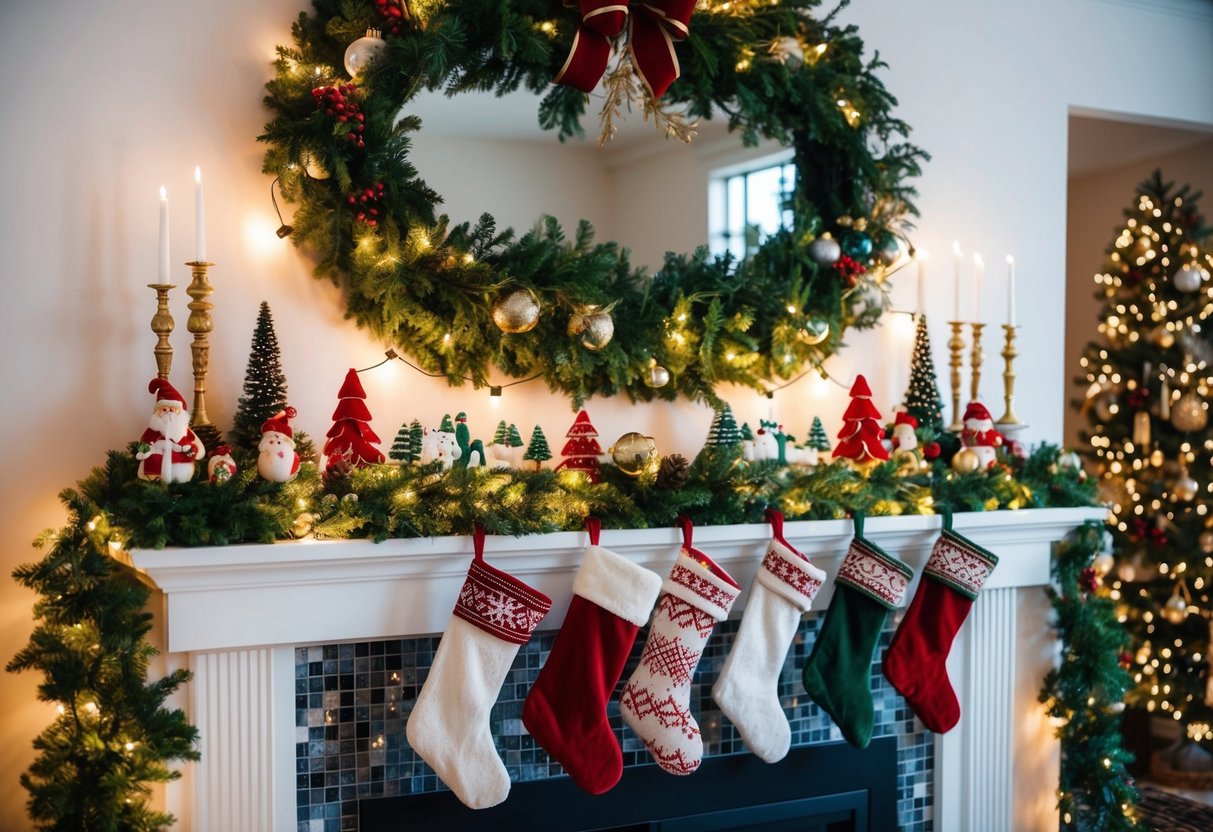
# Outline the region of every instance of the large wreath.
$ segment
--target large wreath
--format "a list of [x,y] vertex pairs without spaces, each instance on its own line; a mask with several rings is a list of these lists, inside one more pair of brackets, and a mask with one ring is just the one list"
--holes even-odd
[[[688,397],[715,401],[714,385],[733,382],[764,391],[773,379],[790,379],[836,352],[848,327],[871,327],[888,304],[885,279],[906,246],[907,217],[916,214],[908,179],[918,174],[926,153],[904,141],[910,128],[890,114],[895,101],[876,77],[880,57],[865,62],[856,28],[812,18],[818,0],[657,0],[628,5],[620,34],[596,32],[601,10],[619,5],[585,0],[575,9],[555,0],[314,0],[314,14],[302,13],[293,27],[294,47],[281,47],[266,102],[276,115],[260,138],[270,144],[263,167],[298,206],[292,222],[294,242],[315,252],[318,272],[346,288],[348,315],[431,372],[478,386],[537,375],[575,400],[625,392],[634,399]],[[410,134],[422,126],[407,106],[420,90],[512,92],[522,87],[542,96],[539,121],[563,140],[580,135],[589,95],[552,79],[589,86],[605,71],[604,117],[607,126],[630,97],[672,134],[687,139],[692,121],[723,116],[747,146],[767,138],[791,149],[797,174],[791,201],[791,226],[770,236],[744,261],[698,251],[669,255],[656,275],[629,266],[627,251],[614,242],[596,242],[588,222],[567,235],[550,216],[521,236],[499,229],[487,213],[474,224],[453,225],[436,211],[441,200],[409,162]],[[346,50],[371,27],[382,27],[384,44],[365,40],[353,57],[375,55],[353,81],[343,68]],[[661,95],[670,67],[653,66],[652,38],[672,60],[674,80]],[[524,327],[532,298],[541,311],[532,330],[508,332],[494,324],[494,311],[507,329]]]

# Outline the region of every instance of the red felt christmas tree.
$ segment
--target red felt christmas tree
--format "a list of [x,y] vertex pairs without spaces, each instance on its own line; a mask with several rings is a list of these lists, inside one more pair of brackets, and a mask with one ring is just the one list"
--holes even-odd
[[339,402],[332,416],[334,423],[327,433],[328,440],[322,450],[327,459],[326,472],[347,466],[360,466],[385,462],[384,454],[374,445],[381,441],[370,426],[371,414],[365,403],[366,394],[361,384],[356,370],[350,369],[338,394]]
[[603,452],[596,438],[598,433],[592,424],[587,411],[583,410],[578,413],[573,425],[566,434],[568,439],[561,452],[564,458],[555,470],[565,469],[578,470],[584,472],[589,481],[595,483],[599,481],[599,472],[600,468],[599,457]]
[[851,402],[844,414],[844,425],[838,436],[839,442],[833,453],[834,458],[845,458],[860,462],[889,459],[888,452],[882,442],[884,432],[880,424],[881,414],[871,401],[872,393],[864,377],[859,374],[850,391]]

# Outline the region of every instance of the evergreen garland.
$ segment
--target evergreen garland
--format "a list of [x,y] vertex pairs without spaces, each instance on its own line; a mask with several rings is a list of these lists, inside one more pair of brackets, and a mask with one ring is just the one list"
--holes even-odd
[[905,410],[918,421],[918,428],[923,437],[932,438],[944,432],[943,404],[939,391],[925,314],[918,314],[916,328],[915,339],[912,356],[910,378],[905,396]]
[[1073,531],[1056,549],[1051,567],[1055,584],[1047,589],[1054,610],[1056,626],[1063,650],[1059,666],[1047,675],[1039,698],[1052,718],[1060,722],[1055,735],[1060,739],[1062,759],[1058,805],[1063,832],[1114,832],[1139,829],[1135,808],[1137,792],[1125,766],[1134,758],[1123,748],[1119,722],[1125,694],[1131,683],[1125,660],[1128,635],[1118,621],[1117,606],[1092,566],[1093,557],[1101,551],[1106,533],[1102,523],[1091,522]]
[[[541,374],[551,389],[564,392],[579,406],[588,396],[624,393],[637,400],[680,395],[716,401],[714,386],[731,382],[763,390],[767,379],[792,377],[806,363],[818,365],[838,348],[847,328],[873,326],[887,304],[885,280],[897,238],[906,234],[915,190],[906,181],[918,174],[927,154],[904,141],[910,128],[891,114],[895,101],[875,74],[884,66],[877,57],[866,61],[857,31],[811,15],[819,0],[709,2],[694,12],[688,41],[677,48],[683,73],[661,100],[661,107],[684,107],[691,118],[723,117],[746,145],[766,138],[792,148],[798,175],[791,201],[792,227],[772,235],[744,262],[709,257],[705,250],[668,256],[655,276],[631,267],[626,251],[613,242],[595,242],[593,229],[584,221],[570,234],[547,217],[519,238],[485,214],[474,224],[453,225],[436,211],[440,200],[408,160],[410,135],[422,126],[408,106],[418,90],[511,92],[521,87],[543,96],[539,121],[564,139],[579,134],[587,97],[572,88],[552,85],[576,33],[576,13],[557,0],[465,0],[427,4],[387,39],[386,47],[354,84],[345,81],[341,68],[346,47],[379,19],[369,0],[314,0],[314,14],[302,13],[293,26],[294,47],[281,47],[265,101],[274,115],[260,139],[270,144],[263,165],[297,206],[293,240],[319,254],[318,272],[348,289],[348,315],[413,358],[424,370],[444,374],[452,384],[487,385],[492,367],[513,378]],[[539,324],[527,334],[504,334],[491,323],[493,300],[519,288],[528,288],[543,305]],[[565,331],[569,318],[591,306],[613,309],[615,338],[600,351],[590,352]],[[849,276],[809,256],[808,244],[829,230],[863,269]],[[804,62],[783,60],[771,50],[789,37],[803,45]],[[655,389],[643,383],[654,360],[671,370],[672,383]]]

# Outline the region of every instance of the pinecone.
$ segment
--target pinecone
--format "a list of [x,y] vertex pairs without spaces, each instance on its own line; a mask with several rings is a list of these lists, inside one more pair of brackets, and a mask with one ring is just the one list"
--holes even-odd
[[336,481],[340,481],[348,479],[354,467],[348,460],[343,458],[330,461],[327,466],[324,474],[325,480]]
[[689,478],[689,469],[690,463],[686,457],[680,454],[671,454],[662,458],[659,467],[656,480],[656,487],[674,490],[685,486]]

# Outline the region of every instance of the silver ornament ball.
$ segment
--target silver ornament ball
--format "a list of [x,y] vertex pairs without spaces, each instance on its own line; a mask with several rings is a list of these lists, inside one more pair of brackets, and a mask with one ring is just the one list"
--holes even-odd
[[366,35],[354,41],[347,49],[344,56],[344,66],[347,72],[355,80],[375,56],[386,46],[386,42],[380,36],[379,30],[371,28],[367,30]]
[[1185,394],[1171,406],[1171,421],[1175,428],[1184,432],[1194,432],[1203,430],[1208,422],[1208,415],[1204,403],[1196,393],[1190,392]]
[[519,288],[501,295],[494,301],[491,312],[495,325],[505,333],[526,333],[538,324],[540,316],[540,304],[529,289]]
[[820,236],[809,245],[809,255],[818,265],[829,266],[837,262],[841,256],[842,252],[841,247],[838,241],[829,236]]
[[828,338],[830,333],[830,325],[828,321],[818,318],[809,317],[802,325],[798,333],[799,339],[810,346],[820,344]]
[[1188,293],[1197,291],[1202,285],[1205,275],[1203,270],[1197,264],[1189,264],[1180,268],[1175,274],[1171,280],[1178,291]]

